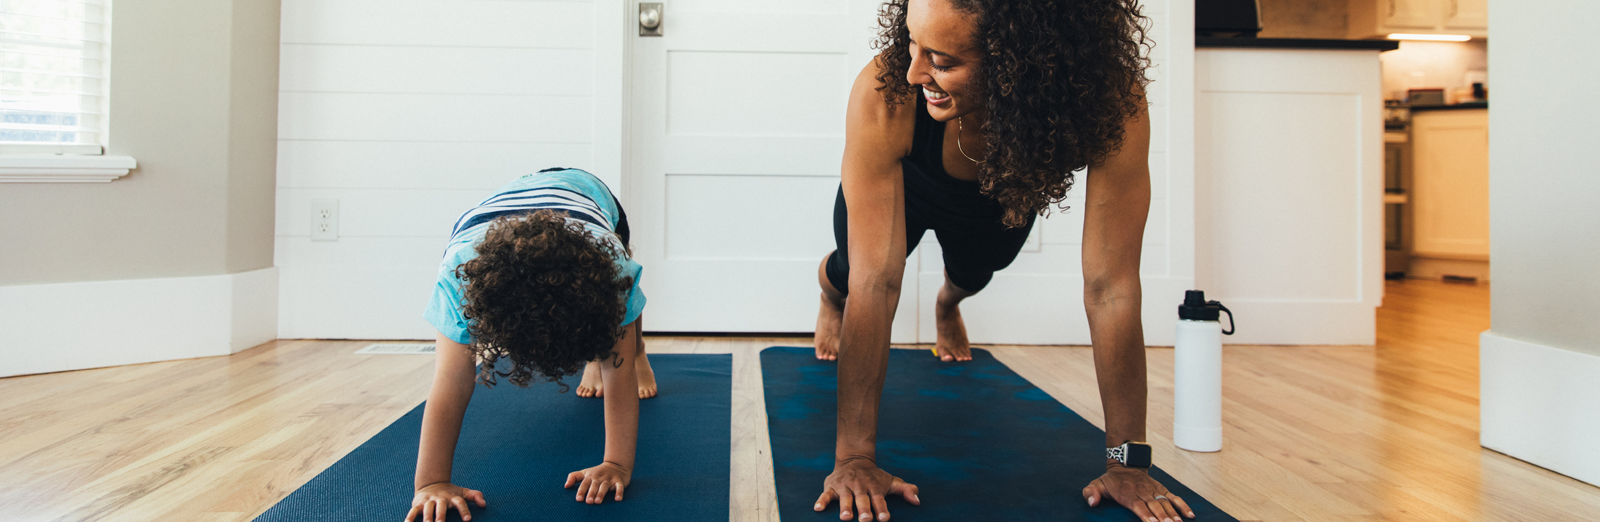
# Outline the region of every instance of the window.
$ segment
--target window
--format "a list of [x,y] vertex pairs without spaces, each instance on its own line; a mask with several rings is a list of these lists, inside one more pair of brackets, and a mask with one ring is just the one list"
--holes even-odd
[[106,122],[106,61],[108,46],[108,0],[0,0],[0,147],[7,152],[63,152],[99,154],[105,142]]

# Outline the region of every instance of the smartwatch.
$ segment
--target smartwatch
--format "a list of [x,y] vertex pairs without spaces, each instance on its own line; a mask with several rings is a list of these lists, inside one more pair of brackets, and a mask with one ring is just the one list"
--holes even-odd
[[1106,448],[1106,458],[1118,461],[1124,467],[1140,469],[1148,469],[1151,465],[1151,446],[1143,442],[1129,441],[1119,446]]

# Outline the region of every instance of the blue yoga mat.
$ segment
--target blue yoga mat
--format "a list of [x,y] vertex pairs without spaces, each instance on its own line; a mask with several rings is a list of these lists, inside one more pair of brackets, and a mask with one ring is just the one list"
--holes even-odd
[[[974,349],[971,363],[943,363],[926,350],[892,350],[880,410],[876,460],[886,470],[919,487],[922,506],[911,506],[896,495],[889,500],[892,522],[998,520],[1009,521],[1139,521],[1137,515],[1109,500],[1092,509],[1082,498],[1081,489],[1104,472],[1104,432],[1010,370],[985,350]],[[839,520],[837,502],[819,514],[811,509],[833,467],[836,420],[836,363],[816,360],[813,348],[773,347],[760,353],[780,515],[785,522]],[[1237,521],[1159,469],[1152,468],[1149,473],[1186,501],[1201,521]]]
[[[491,389],[478,386],[469,405],[454,461],[454,483],[484,492],[488,508],[472,506],[473,522],[549,521],[724,521],[729,515],[731,355],[650,355],[661,395],[640,402],[640,424],[635,467],[624,501],[589,505],[574,500],[576,489],[562,489],[568,473],[600,464],[604,448],[603,399],[578,398],[572,391],[562,394],[554,383],[537,383],[525,389],[504,382]],[[418,406],[257,518],[261,521],[401,521],[410,507],[423,407]],[[575,389],[577,376],[565,380]],[[459,514],[452,510],[450,520],[459,520]]]

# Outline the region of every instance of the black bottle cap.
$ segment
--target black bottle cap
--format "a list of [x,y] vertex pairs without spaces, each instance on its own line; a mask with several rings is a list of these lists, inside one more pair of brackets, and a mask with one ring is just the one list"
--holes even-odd
[[1183,304],[1178,307],[1180,319],[1207,321],[1219,321],[1221,310],[1220,304],[1207,303],[1204,296],[1204,292],[1200,290],[1187,290]]

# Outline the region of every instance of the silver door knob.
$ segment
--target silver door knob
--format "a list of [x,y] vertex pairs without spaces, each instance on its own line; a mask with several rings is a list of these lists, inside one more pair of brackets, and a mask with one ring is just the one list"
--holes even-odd
[[639,23],[641,36],[662,36],[663,3],[639,3]]

